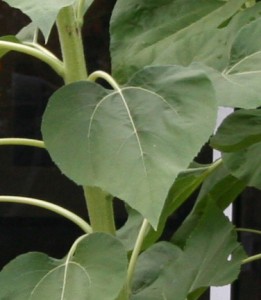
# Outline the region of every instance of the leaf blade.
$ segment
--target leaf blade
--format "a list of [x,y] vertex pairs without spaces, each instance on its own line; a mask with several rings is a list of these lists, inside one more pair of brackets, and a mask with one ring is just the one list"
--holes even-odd
[[[236,234],[228,220],[223,216],[222,212],[213,205],[209,204],[197,225],[192,231],[187,241],[183,251],[173,245],[169,245],[167,249],[175,259],[172,259],[171,255],[165,256],[165,265],[161,270],[157,265],[155,269],[154,263],[155,259],[153,255],[147,256],[149,251],[153,253],[156,245],[151,248],[148,252],[141,255],[141,259],[145,258],[145,266],[152,268],[151,272],[156,272],[156,279],[148,281],[150,285],[141,286],[140,290],[134,293],[131,299],[133,300],[162,299],[169,300],[173,299],[173,295],[175,295],[175,299],[180,300],[186,299],[190,293],[199,289],[213,285],[217,286],[226,284],[236,279],[240,268],[241,262],[245,255],[243,250],[236,240]],[[232,259],[228,262],[227,257],[232,253]],[[140,264],[144,264],[142,260]],[[137,277],[139,280],[139,273]]]
[[48,0],[44,1],[38,0],[3,0],[8,4],[13,7],[19,9],[30,18],[33,22],[42,32],[45,38],[45,41],[47,41],[51,30],[54,24],[58,14],[61,9],[68,6],[72,5],[76,0],[62,0],[56,1]]
[[[116,4],[112,17],[111,24],[111,47],[113,75],[120,81],[124,81],[136,71],[147,65],[164,64],[180,64],[179,59],[185,52],[187,57],[191,57],[190,52],[191,47],[180,47],[178,55],[177,54],[176,44],[185,38],[189,41],[196,35],[208,28],[210,30],[215,29],[239,10],[244,1],[242,0],[233,0],[225,3],[220,1],[196,1],[190,0],[176,1],[166,0],[156,4],[150,1],[144,1],[141,3],[137,0],[128,1],[128,7],[124,1],[120,0]],[[199,51],[195,51],[192,61],[199,61],[197,56],[200,55],[201,50],[199,46]],[[212,55],[211,51],[207,51],[209,55]]]
[[[71,299],[84,300],[86,297],[111,300],[116,298],[124,284],[127,270],[127,259],[125,250],[120,242],[115,238],[107,234],[101,233],[95,233],[83,238],[76,246],[73,255],[61,260],[53,259],[42,253],[29,253],[18,257],[7,265],[0,274],[0,297],[4,299],[37,300],[43,300],[49,297],[52,299]],[[13,283],[15,279],[16,284]]]
[[[65,87],[59,91],[52,97],[45,113],[42,129],[46,145],[53,159],[65,174],[79,184],[88,186],[98,186],[113,195],[125,201],[133,208],[137,210],[156,228],[169,189],[179,172],[187,168],[202,145],[209,137],[215,125],[216,113],[217,108],[214,95],[210,81],[202,72],[195,69],[167,66],[147,68],[137,74],[130,80],[129,85],[115,92],[105,90],[92,82],[84,82]],[[179,138],[179,144],[174,140]],[[205,116],[201,119],[200,114]]]

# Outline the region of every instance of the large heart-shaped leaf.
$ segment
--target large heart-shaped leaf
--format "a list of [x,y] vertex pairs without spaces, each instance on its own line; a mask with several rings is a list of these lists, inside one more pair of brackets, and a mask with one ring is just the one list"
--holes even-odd
[[[193,61],[206,61],[221,61],[220,57],[226,52],[228,40],[226,32],[217,30],[219,26],[237,12],[245,0],[232,0],[228,1],[208,0],[165,0],[164,3],[147,0],[143,1],[137,0],[131,0],[127,2],[123,0],[118,0],[113,12],[111,22],[111,43],[112,63],[113,73],[120,82],[124,81],[132,74],[139,69],[147,65],[158,64],[188,64]],[[207,35],[201,35],[208,29]]]
[[221,151],[227,152],[231,152],[239,150],[257,142],[261,141],[261,112],[260,108],[255,110],[239,110],[228,116],[223,122],[215,135],[211,140],[211,146]]
[[0,299],[24,300],[69,299],[81,300],[92,299],[115,300],[123,286],[125,281],[127,265],[127,259],[125,251],[121,243],[116,239],[108,234],[100,233],[95,233],[86,237],[73,246],[75,251],[62,260],[53,259],[42,253],[29,253],[18,257],[5,266],[0,275]]
[[[217,207],[210,202],[197,225],[193,229],[183,251],[174,245],[163,243],[160,248],[157,244],[141,255],[135,277],[133,294],[131,300],[172,300],[174,295],[176,300],[183,300],[187,298],[189,294],[203,287],[224,285],[229,283],[237,278],[240,268],[241,262],[245,255],[242,247],[238,244],[236,235],[232,225]],[[161,265],[155,263],[160,255],[164,255],[160,260]],[[231,259],[227,258],[232,255]]]
[[189,164],[200,149],[203,143],[207,141],[215,126],[216,114],[216,103],[211,83],[203,73],[194,69],[170,66],[158,66],[144,69],[136,74],[131,80],[128,86],[122,88],[118,91],[109,91],[92,82],[79,82],[62,88],[52,96],[44,116],[42,130],[45,143],[53,159],[64,173],[77,183],[82,185],[97,186],[117,197],[124,200],[132,207],[137,210],[156,227],[169,189],[179,172],[187,168]]
[[57,1],[49,0],[41,1],[43,0],[2,0],[7,3],[11,6],[15,8],[19,9],[30,18],[33,22],[42,32],[44,36],[47,42],[51,29],[54,24],[58,14],[61,9],[68,6],[72,5],[76,0],[61,0]]

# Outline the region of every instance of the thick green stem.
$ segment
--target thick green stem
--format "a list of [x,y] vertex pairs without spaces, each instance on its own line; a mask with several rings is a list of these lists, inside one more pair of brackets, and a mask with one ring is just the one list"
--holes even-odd
[[[65,71],[64,80],[66,84],[82,80],[87,80],[87,73],[83,47],[80,26],[75,15],[73,6],[62,9],[60,12],[57,19],[57,25],[59,36]],[[112,197],[97,187],[84,187],[84,191],[89,215],[92,227],[94,231],[98,231],[110,233],[115,235],[115,229],[113,208]]]
[[84,187],[84,192],[86,200],[90,221],[92,227],[94,232],[106,232],[115,235],[116,230],[115,227],[113,207],[113,197],[99,188],[97,187]]
[[71,221],[77,225],[86,233],[91,233],[92,229],[88,223],[86,222],[81,218],[72,212],[62,207],[49,202],[33,198],[14,196],[10,196],[2,195],[4,196],[0,196],[0,202],[23,204],[35,206],[43,208],[53,212],[62,216],[66,218]]
[[87,80],[87,73],[83,47],[80,27],[77,23],[73,8],[72,6],[61,9],[57,19],[57,25],[62,53],[65,71],[64,74],[64,80],[66,84],[82,80]]

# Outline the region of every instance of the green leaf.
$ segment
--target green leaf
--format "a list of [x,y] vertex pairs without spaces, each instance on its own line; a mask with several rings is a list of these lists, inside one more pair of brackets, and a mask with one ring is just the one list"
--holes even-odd
[[[157,230],[150,228],[150,229],[143,243],[143,249],[145,249],[152,245],[155,241],[159,239],[162,234],[169,216],[174,213],[177,208],[188,199],[189,196],[197,189],[204,179],[208,176],[211,171],[211,166],[207,166],[197,165],[195,168],[189,169],[179,174],[170,190],[167,198],[162,212]],[[137,212],[131,209],[127,209],[128,213],[128,219],[124,226],[118,230],[117,235],[125,245],[126,249],[133,250],[143,219],[143,217]]]
[[213,72],[213,75],[209,74],[214,83],[219,101],[220,105],[245,108],[255,108],[261,105],[260,95],[261,91],[260,83],[261,77],[261,45],[259,37],[261,33],[261,18],[260,18],[244,26],[237,35],[231,49],[229,64],[223,71],[221,74]]
[[125,281],[127,265],[127,260],[125,251],[121,243],[113,237],[107,234],[101,233],[95,233],[87,236],[75,245],[75,251],[62,260],[53,259],[42,253],[29,253],[18,257],[5,266],[0,275],[0,299],[25,300],[68,299],[82,300],[92,299],[115,300],[121,289]]
[[206,63],[206,67],[202,67],[212,79],[215,88],[218,101],[220,106],[248,108],[255,108],[261,105],[260,95],[261,67],[260,41],[261,3],[239,12],[240,7],[245,1],[230,0],[225,2],[217,1],[194,1],[190,0],[184,1],[164,1],[164,5],[148,1],[131,0],[127,7],[125,2],[120,0],[116,5],[112,16],[111,29],[112,38],[111,45],[113,75],[121,81],[125,81],[128,76],[145,65],[170,64],[188,65],[195,61]]
[[118,230],[117,231],[117,236],[121,241],[125,247],[126,251],[132,251],[134,248],[135,243],[144,218],[136,211],[130,208],[127,208],[128,216],[128,218],[125,224]]
[[[204,56],[212,57],[215,51],[214,60],[221,60],[216,58],[223,54],[227,42],[225,31],[216,31],[220,25],[238,11],[245,0],[231,0],[226,2],[215,0],[164,0],[164,3],[147,0],[141,2],[140,0],[130,0],[126,5],[126,1],[118,0],[113,12],[111,22],[111,43],[112,67],[114,76],[121,82],[125,82],[128,77],[136,71],[147,65],[164,64],[179,64],[183,63],[188,64],[193,61],[201,61],[198,57],[209,60],[213,60]],[[207,45],[208,39],[211,39],[212,48]],[[217,38],[214,40],[211,36],[214,32],[211,30],[216,30],[214,34]],[[201,56],[201,48],[205,54]],[[201,36],[207,30],[207,35]],[[199,39],[197,34],[202,34]]]
[[230,21],[228,25],[223,29],[227,34],[226,46],[223,43],[223,39],[217,36],[217,39],[220,41],[219,46],[211,45],[209,43],[209,48],[212,48],[212,52],[216,52],[215,47],[222,48],[224,49],[223,56],[227,57],[226,65],[214,65],[205,60],[204,60],[210,68],[205,67],[204,69],[211,78],[215,88],[218,102],[220,106],[225,106],[247,108],[255,108],[260,106],[259,90],[260,74],[261,66],[259,60],[260,44],[259,39],[261,7],[261,3],[257,3],[252,7],[244,10],[236,14]]
[[231,175],[231,174],[226,168],[223,163],[204,181],[204,182],[200,190],[199,194],[197,198],[195,207],[193,208],[193,212],[198,212],[203,211],[209,200],[213,201],[222,211],[226,209],[238,196],[246,187],[245,183]]
[[35,34],[37,31],[38,30],[36,25],[32,22],[31,22],[20,30],[16,35],[16,37],[20,40],[18,41],[25,42],[33,42],[34,40]]
[[[15,37],[17,36],[10,35],[6,35],[8,36],[4,36],[0,37],[0,41],[3,41],[16,43],[20,43],[20,41]],[[1,44],[0,46],[0,58],[1,58],[6,54],[9,52],[10,52],[10,50],[2,49],[1,48]]]
[[212,165],[204,166],[200,165],[199,167],[187,170],[181,173],[177,178],[170,190],[168,195],[164,209],[165,217],[167,218],[171,214],[177,210],[192,194],[200,185],[212,171]]
[[201,188],[195,204],[192,210],[179,228],[175,233],[172,239],[173,242],[183,247],[187,239],[190,235],[192,231],[198,223],[204,212],[209,202],[213,203],[218,206],[219,209],[224,210],[232,203],[245,188],[246,184],[240,180],[231,175],[229,171],[224,167],[224,164],[220,164],[205,180]]
[[239,110],[228,116],[223,122],[215,135],[211,140],[211,146],[216,149],[226,152],[231,152],[239,150],[257,142],[261,141],[261,110],[258,109],[254,110]]
[[234,176],[240,179],[245,182],[249,186],[255,187],[261,190],[261,155],[260,157],[261,149],[261,141],[248,147],[238,151],[230,153],[223,153],[222,158],[226,166]]
[[94,83],[88,82],[80,82],[62,88],[52,96],[44,116],[42,128],[43,135],[47,148],[55,162],[64,173],[78,184],[90,186],[96,186],[123,200],[149,220],[153,227],[157,227],[158,222],[168,191],[179,172],[187,168],[202,146],[208,139],[215,126],[217,108],[211,84],[207,77],[200,71],[194,69],[171,66],[159,66],[145,69],[139,72],[130,80],[129,85],[117,91],[106,90]]
[[[183,251],[179,250],[176,246],[164,244],[167,249],[162,250],[163,261],[162,268],[154,263],[159,256],[156,245],[141,255],[138,262],[141,266],[137,269],[136,280],[136,285],[140,288],[135,290],[131,300],[157,300],[161,299],[170,300],[175,296],[175,300],[183,300],[187,298],[190,293],[204,287],[213,286],[221,286],[232,282],[237,278],[240,268],[241,262],[245,255],[242,247],[238,244],[236,234],[232,225],[217,207],[210,203],[206,208],[202,217],[188,239]],[[140,274],[139,269],[143,270],[145,265],[146,273],[153,274],[153,279],[149,274],[145,278]],[[154,257],[153,252],[156,252]],[[229,260],[230,255],[233,255]]]
[[[144,252],[139,256],[136,268],[134,274],[132,285],[132,295],[131,299],[135,299],[138,295],[141,292],[145,289],[150,287],[158,278],[164,269],[167,269],[172,262],[179,259],[182,255],[182,250],[176,246],[168,242],[163,241],[158,243],[157,243]],[[150,300],[158,300],[163,298],[158,298],[158,293],[151,297]],[[164,283],[161,288],[164,289]],[[143,299],[143,298],[137,298],[138,299]],[[144,299],[149,299],[149,298],[145,298]]]
[[58,14],[61,9],[68,6],[72,5],[76,0],[61,0],[57,1],[49,0],[41,1],[43,0],[2,0],[11,6],[15,8],[19,9],[30,18],[33,22],[42,32],[45,38],[45,41],[47,41],[51,30],[56,20]]

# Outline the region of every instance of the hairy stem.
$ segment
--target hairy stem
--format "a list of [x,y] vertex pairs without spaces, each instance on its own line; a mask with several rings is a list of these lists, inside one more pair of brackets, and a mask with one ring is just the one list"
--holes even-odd
[[116,230],[115,227],[113,208],[113,197],[99,188],[97,187],[84,187],[84,192],[87,206],[89,214],[90,221],[94,232],[104,232],[109,233],[115,235]]
[[34,57],[44,62],[50,66],[59,76],[63,77],[64,75],[64,70],[62,62],[52,54],[52,55],[48,54],[46,51],[42,51],[39,49],[26,45],[12,42],[4,41],[0,41],[0,49],[3,49],[11,51],[15,51],[29,55]]
[[64,217],[76,224],[79,227],[86,233],[91,233],[92,229],[90,225],[84,220],[72,212],[66,209],[52,203],[45,201],[33,198],[25,197],[14,196],[10,196],[2,195],[4,196],[0,196],[0,202],[14,203],[19,204],[25,204],[40,207],[46,209]]
[[30,139],[22,138],[3,138],[1,139],[0,140],[0,146],[9,146],[13,145],[22,146],[29,146],[41,148],[45,148],[44,142],[39,140]]
[[87,80],[87,72],[82,41],[81,30],[76,20],[73,7],[69,6],[62,9],[59,14],[57,20],[57,25],[62,53],[65,71],[63,77],[66,84],[82,80]]

